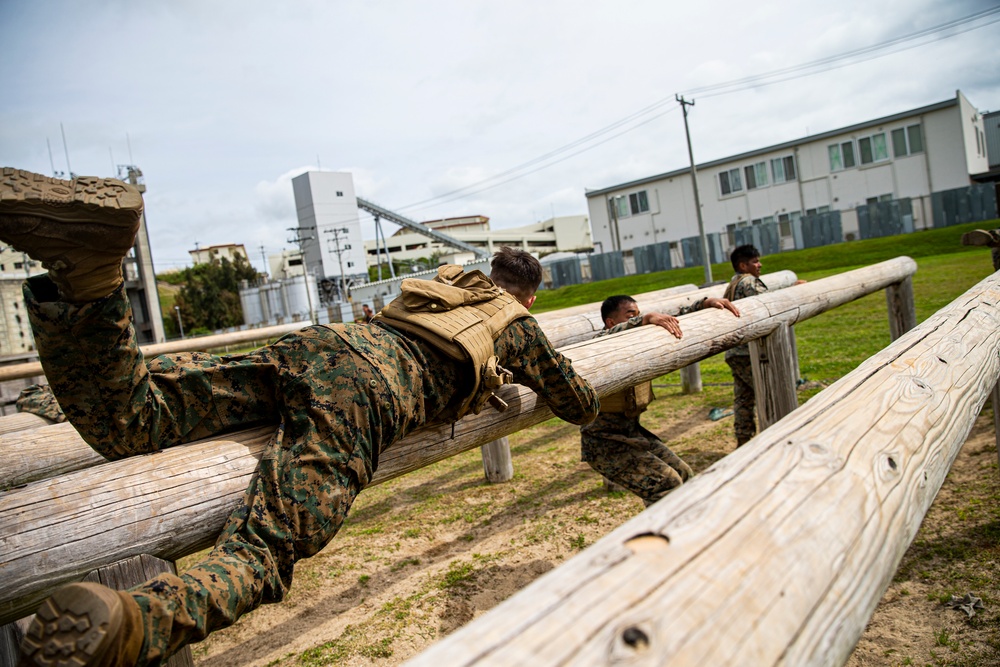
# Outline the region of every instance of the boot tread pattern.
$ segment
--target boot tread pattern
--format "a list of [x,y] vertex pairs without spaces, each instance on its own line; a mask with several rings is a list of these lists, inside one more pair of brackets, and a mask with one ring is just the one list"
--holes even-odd
[[136,189],[115,179],[94,177],[78,177],[72,180],[63,180],[5,166],[0,175],[0,200],[4,205],[4,213],[38,214],[43,216],[45,211],[82,204],[91,209],[108,209],[132,211],[142,208],[141,196]]

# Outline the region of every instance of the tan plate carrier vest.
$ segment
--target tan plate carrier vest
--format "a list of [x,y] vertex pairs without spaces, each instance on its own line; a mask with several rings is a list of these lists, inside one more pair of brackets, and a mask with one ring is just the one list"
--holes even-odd
[[488,401],[499,411],[506,410],[507,404],[494,393],[501,385],[513,382],[512,374],[498,365],[499,360],[494,351],[494,342],[512,322],[530,315],[514,296],[499,287],[479,270],[464,272],[458,265],[443,265],[434,280],[404,279],[401,284],[401,295],[385,306],[374,318],[396,329],[424,340],[454,359],[470,364],[475,377],[471,393],[463,398],[450,418],[459,419],[470,411],[477,415]]
[[601,399],[600,412],[605,413],[623,413],[628,417],[636,417],[646,410],[649,403],[655,399],[652,389],[652,382],[648,381]]

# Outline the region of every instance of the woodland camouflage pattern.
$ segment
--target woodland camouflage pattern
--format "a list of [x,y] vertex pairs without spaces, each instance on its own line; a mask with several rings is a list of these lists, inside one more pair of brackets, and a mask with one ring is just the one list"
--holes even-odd
[[[606,478],[640,497],[647,506],[655,502],[694,475],[693,470],[675,454],[654,434],[641,426],[638,416],[602,411],[594,421],[581,428],[581,459]],[[609,329],[602,330],[595,337],[605,336],[642,326],[642,315],[638,315]],[[703,308],[705,298],[685,307],[677,314],[683,315]]]
[[[725,355],[726,363],[730,366],[734,382],[734,429],[738,447],[750,440],[756,434],[755,411],[755,398],[749,348],[746,344],[728,349]],[[731,301],[767,292],[768,288],[759,278],[747,273],[738,273],[731,279],[724,296]]]
[[[131,309],[121,287],[105,299],[80,305],[58,302],[52,284],[42,275],[27,282],[25,296],[44,370],[69,419],[93,449],[113,460],[267,422],[278,425],[239,507],[231,514],[210,556],[181,575],[161,575],[130,591],[142,610],[147,633],[138,664],[155,663],[188,643],[200,640],[261,604],[281,601],[291,585],[294,562],[320,551],[337,532],[358,492],[370,481],[382,450],[415,428],[433,421],[468,388],[470,372],[428,345],[410,340],[388,327],[376,325],[310,326],[248,354],[219,357],[202,353],[172,354],[144,362],[131,325]],[[502,333],[494,346],[503,366],[513,372],[515,381],[536,391],[557,416],[579,425],[593,419],[600,405],[593,390],[551,346],[532,317],[517,321]]]

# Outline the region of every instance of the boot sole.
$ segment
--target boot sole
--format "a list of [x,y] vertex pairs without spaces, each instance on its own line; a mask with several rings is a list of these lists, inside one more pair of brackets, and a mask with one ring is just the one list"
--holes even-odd
[[93,219],[94,213],[99,213],[102,219],[118,218],[107,214],[121,211],[123,224],[132,224],[142,212],[143,199],[135,187],[115,179],[92,177],[79,177],[72,180],[62,180],[4,166],[0,175],[0,214],[36,216],[66,222],[84,222]]
[[962,245],[971,246],[979,246],[996,247],[1000,246],[1000,240],[988,231],[982,230],[973,230],[962,235],[961,240]]
[[50,667],[95,667],[103,664],[122,627],[124,615],[121,601],[113,591],[92,584],[80,583],[66,586],[58,590],[41,605],[21,644],[22,655],[21,666]]

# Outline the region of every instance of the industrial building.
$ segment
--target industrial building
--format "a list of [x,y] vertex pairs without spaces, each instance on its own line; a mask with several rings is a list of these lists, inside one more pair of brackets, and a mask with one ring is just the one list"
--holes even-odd
[[[539,256],[557,252],[571,252],[590,251],[593,246],[588,216],[580,215],[555,217],[529,225],[497,230],[491,230],[488,216],[476,215],[427,221],[419,223],[428,229],[440,232],[454,239],[483,250],[491,256],[499,246],[517,247]],[[395,261],[414,262],[438,253],[439,261],[445,263],[463,264],[477,259],[474,253],[454,247],[403,227],[386,239],[383,251],[377,239],[364,242],[369,265],[374,266],[379,260],[379,253],[387,251]]]
[[[990,170],[983,116],[959,90],[953,99],[696,165],[698,191],[711,261],[722,262],[734,246],[752,241],[766,253],[998,217],[994,186],[974,184],[974,176]],[[690,266],[702,263],[691,167],[586,192],[596,253],[614,252],[662,258],[657,267]]]

